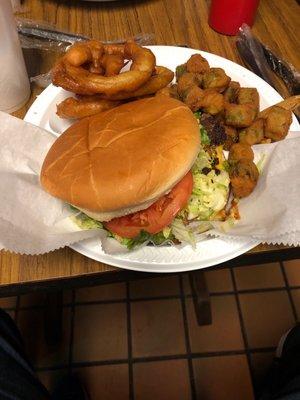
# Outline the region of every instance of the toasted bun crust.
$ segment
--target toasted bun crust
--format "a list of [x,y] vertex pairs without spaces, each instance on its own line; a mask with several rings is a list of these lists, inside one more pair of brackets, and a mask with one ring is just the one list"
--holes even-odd
[[41,172],[41,184],[49,193],[81,209],[93,218],[104,221],[147,208],[160,197],[169,191],[191,168],[199,151],[200,143],[199,126],[192,112],[180,101],[164,96],[158,96],[135,101],[78,121],[63,133],[55,142],[49,151],[44,161]]

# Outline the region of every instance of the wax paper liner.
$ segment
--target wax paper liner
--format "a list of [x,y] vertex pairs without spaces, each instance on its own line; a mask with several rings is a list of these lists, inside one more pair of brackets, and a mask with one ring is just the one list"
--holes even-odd
[[69,219],[71,212],[64,202],[51,196],[42,189],[39,182],[39,174],[44,157],[55,139],[49,132],[4,113],[0,112],[0,248],[24,254],[38,254],[48,252],[56,249],[93,236],[99,236],[99,230],[82,230]]
[[[268,239],[264,239],[266,238],[255,235],[248,236],[250,237],[254,240],[256,240],[263,244],[275,245],[296,246],[300,246],[300,232],[298,229],[297,231],[286,233],[272,237]],[[244,236],[233,235],[229,234],[232,232],[225,233],[222,233],[217,230],[212,230],[207,233],[207,237],[221,237],[232,239],[232,240],[237,239],[243,239],[246,237]]]

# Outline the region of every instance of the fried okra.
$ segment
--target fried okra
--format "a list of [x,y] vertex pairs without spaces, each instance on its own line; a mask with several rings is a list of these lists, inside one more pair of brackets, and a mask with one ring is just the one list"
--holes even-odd
[[284,109],[278,106],[273,106],[270,111],[269,111],[265,120],[265,125],[264,136],[267,138],[272,139],[272,141],[278,141],[284,139],[288,133],[289,127],[292,121],[292,111]]
[[195,54],[190,57],[186,64],[186,68],[187,72],[197,73],[202,74],[209,71],[210,67],[208,61],[199,54]]
[[239,128],[244,128],[250,126],[254,120],[256,113],[252,106],[248,104],[240,104],[226,103],[225,108],[225,121],[226,125],[227,125]]
[[185,73],[187,72],[186,66],[186,62],[185,64],[182,64],[177,66],[175,71],[176,81],[177,82],[180,77]]
[[206,112],[212,115],[215,115],[219,113],[224,110],[224,98],[222,94],[214,90],[213,90],[208,89],[203,91],[203,93],[202,97],[199,102],[199,108],[203,109]]
[[170,88],[171,87],[167,86],[163,88],[158,90],[155,95],[156,96],[164,96],[171,97],[170,92]]
[[167,86],[157,91],[155,95],[158,96],[162,95],[163,96],[171,97],[177,99],[179,99],[179,96],[177,90],[177,84],[171,84],[173,85]]
[[254,154],[252,149],[249,145],[240,143],[236,143],[231,146],[229,153],[228,160],[231,161],[239,161],[243,159],[253,161],[254,157]]
[[238,90],[237,97],[237,103],[240,104],[251,104],[257,115],[259,111],[259,96],[258,92],[256,88],[241,88]]
[[229,84],[231,79],[226,74],[224,70],[220,68],[211,68],[208,72],[203,75],[203,80],[202,84],[204,89],[214,89],[220,92],[222,92],[226,89]]
[[235,197],[241,198],[246,197],[251,194],[255,187],[257,183],[259,176],[259,172],[256,166],[253,161],[244,159],[232,164],[229,174],[233,193]]
[[226,136],[226,140],[223,147],[225,149],[223,150],[229,151],[232,145],[238,141],[238,133],[236,129],[232,127],[228,126],[224,126]]
[[202,78],[201,75],[193,73],[189,73],[187,72],[180,76],[179,80],[178,78],[177,87],[178,93],[180,96],[184,96],[188,89],[193,86],[199,86],[201,82]]
[[171,97],[177,99],[179,99],[178,89],[177,88],[177,84],[171,84],[169,88],[170,96]]
[[229,103],[233,103],[236,102],[238,91],[240,87],[240,85],[238,82],[232,81],[229,84],[229,85],[223,94],[224,96],[225,101]]
[[195,86],[190,87],[185,93],[183,100],[186,105],[194,112],[199,110],[203,95],[203,91],[204,92],[200,87],[193,85]]
[[240,131],[239,136],[239,142],[242,143],[247,144],[251,146],[255,144],[261,143],[264,137],[264,119],[262,118],[258,118],[247,128]]

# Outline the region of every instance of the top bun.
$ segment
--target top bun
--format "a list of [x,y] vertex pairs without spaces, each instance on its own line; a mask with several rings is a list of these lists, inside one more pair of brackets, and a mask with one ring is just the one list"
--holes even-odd
[[158,96],[130,102],[88,118],[80,120],[67,129],[53,144],[44,161],[41,172],[41,184],[50,194],[72,204],[97,220],[105,221],[147,208],[160,197],[172,189],[191,168],[197,156],[200,145],[199,125],[191,110],[180,101],[164,96]]

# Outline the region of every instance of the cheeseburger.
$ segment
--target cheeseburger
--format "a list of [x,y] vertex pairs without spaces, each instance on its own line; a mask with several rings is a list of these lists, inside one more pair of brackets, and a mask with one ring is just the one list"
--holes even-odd
[[[201,135],[198,121],[188,107],[179,101],[165,96],[157,96],[127,103],[96,115],[79,120],[63,133],[55,142],[49,151],[44,161],[41,172],[41,184],[46,191],[68,203],[77,210],[76,220],[83,228],[98,226],[107,230],[108,234],[129,248],[145,242],[160,244],[166,241],[194,243],[195,222],[209,221],[216,218],[225,205],[228,197],[229,179],[227,172],[221,167],[221,157],[217,150],[205,151],[201,146]],[[197,224],[197,232],[203,229]]]

